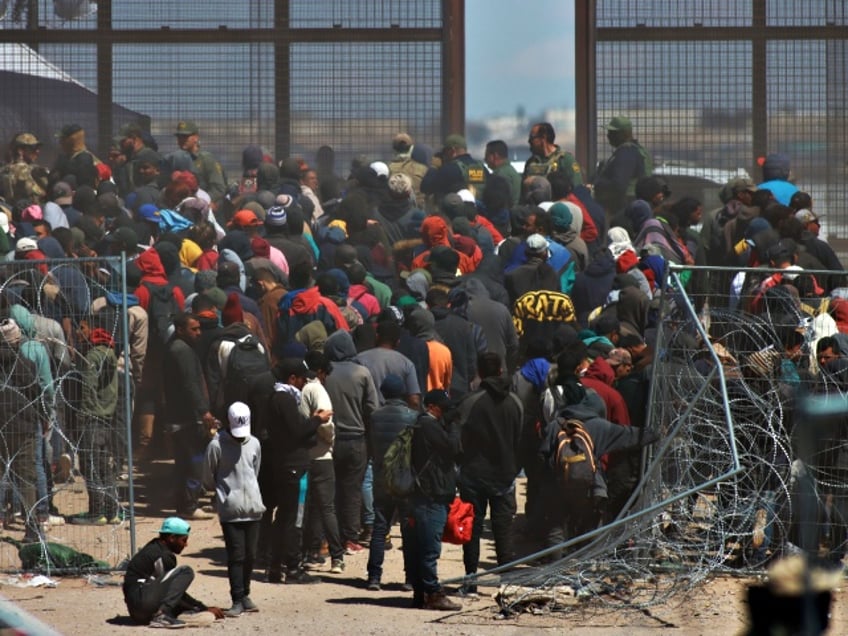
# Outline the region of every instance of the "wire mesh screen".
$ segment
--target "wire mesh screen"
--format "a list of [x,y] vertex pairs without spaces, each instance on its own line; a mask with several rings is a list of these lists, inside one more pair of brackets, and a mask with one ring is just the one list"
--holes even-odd
[[[291,107],[292,113],[293,153],[311,159],[319,146],[329,143],[334,147],[339,171],[358,153],[376,159],[388,159],[392,156],[391,141],[396,132],[407,131],[415,140],[437,147],[440,141],[441,111],[441,45],[436,43],[393,43],[355,43],[295,44],[291,51],[292,84],[299,88],[292,95]],[[413,58],[416,62],[416,82],[409,81],[410,68],[404,65],[378,62]],[[343,104],[348,114],[344,119],[334,116],[339,104]]]
[[[806,271],[802,274],[772,269],[728,270],[674,267],[658,305],[648,428],[654,434],[643,478],[616,521],[558,547],[572,552],[542,568],[513,570],[502,575],[501,604],[510,609],[539,600],[538,588],[554,591],[561,607],[628,607],[643,608],[666,601],[721,571],[749,575],[781,556],[804,551],[838,564],[848,548],[848,484],[845,480],[847,361],[833,341],[845,342],[833,315],[848,301],[824,298],[816,292],[815,279],[832,273]],[[711,282],[701,287],[697,279]]]
[[23,129],[35,133],[42,145],[41,162],[49,166],[59,153],[56,134],[65,124],[78,123],[86,129],[87,145],[105,161],[123,123],[137,122],[154,137],[164,155],[177,148],[173,135],[178,121],[193,120],[200,130],[201,146],[218,160],[232,183],[241,175],[241,151],[249,144],[257,144],[277,160],[293,154],[311,161],[319,145],[330,145],[344,162],[359,153],[381,159],[391,155],[391,137],[402,129],[433,145],[442,138],[442,121],[457,120],[456,112],[446,117],[445,87],[450,81],[462,86],[462,78],[443,76],[444,46],[462,51],[462,39],[446,44],[442,1],[304,2],[297,0],[213,0],[197,4],[169,0],[92,2],[76,0],[0,1],[0,69],[5,86],[0,138],[10,140]]
[[102,281],[108,272],[120,272],[120,258],[11,261],[0,266],[0,359],[0,501],[4,543],[0,544],[0,569],[11,570],[75,572],[114,568],[131,553],[127,425],[132,382],[126,382],[140,359],[129,354],[128,337],[124,330],[125,311],[119,295],[111,295]]
[[[707,195],[705,203],[716,203],[715,192],[733,176],[745,171],[757,182],[763,181],[758,159],[770,153],[782,152],[790,157],[793,179],[801,190],[812,193],[816,212],[827,215],[825,234],[844,239],[846,183],[848,140],[845,121],[846,87],[845,23],[847,11],[843,2],[794,3],[784,0],[756,0],[741,2],[598,0],[596,7],[596,106],[599,125],[618,113],[632,118],[635,135],[655,157],[656,172],[667,176],[674,195]],[[611,152],[601,129],[595,137],[598,159]]]

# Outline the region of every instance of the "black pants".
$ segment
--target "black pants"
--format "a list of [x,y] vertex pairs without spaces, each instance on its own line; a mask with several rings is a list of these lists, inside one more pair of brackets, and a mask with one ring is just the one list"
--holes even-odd
[[472,504],[474,508],[474,518],[471,541],[463,545],[463,560],[466,574],[476,573],[480,558],[480,543],[487,506],[490,510],[491,523],[498,565],[502,565],[512,560],[513,552],[512,524],[516,509],[516,504],[514,486],[505,491],[500,492],[491,487],[465,480],[460,484],[460,495],[462,500]]
[[322,535],[326,537],[331,559],[341,559],[344,555],[344,546],[341,541],[335,506],[335,492],[336,488],[333,461],[329,459],[312,460],[309,470],[309,482],[307,508],[307,522],[305,543],[310,550],[317,551]]
[[89,515],[93,517],[105,516],[110,519],[116,516],[118,508],[118,495],[116,485],[117,478],[116,437],[112,424],[96,418],[86,418],[86,426],[79,449],[79,462],[81,471],[85,479],[89,502]]
[[183,611],[189,610],[194,607],[184,602],[183,597],[194,578],[194,571],[186,565],[177,567],[170,571],[160,580],[148,580],[143,583],[136,583],[124,589],[125,602],[131,617],[135,621],[142,624],[147,624],[160,611],[172,616],[176,616]]
[[231,598],[234,603],[242,601],[245,596],[249,596],[252,571],[256,553],[260,524],[259,520],[254,521],[221,523],[227,554],[227,567]]
[[362,502],[362,495],[361,488],[367,466],[367,452],[365,438],[352,439],[336,439],[333,458],[336,482],[335,502],[342,545],[350,541],[357,541],[360,530],[360,510]]
[[301,493],[301,479],[306,473],[306,469],[281,469],[275,473],[276,514],[273,523],[273,539],[271,549],[271,568],[278,569],[282,563],[290,570],[296,569],[300,566],[302,557],[302,532],[305,507],[300,507],[301,500],[305,500],[306,493]]
[[205,450],[209,440],[203,433],[201,425],[195,422],[182,424],[174,435],[174,464],[176,472],[177,496],[176,509],[180,515],[190,515],[197,509],[199,500],[203,490],[201,481]]

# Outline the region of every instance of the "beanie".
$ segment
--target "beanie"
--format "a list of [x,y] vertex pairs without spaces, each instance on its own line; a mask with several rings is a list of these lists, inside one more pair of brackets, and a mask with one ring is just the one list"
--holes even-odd
[[222,311],[222,323],[225,327],[231,324],[243,322],[244,318],[243,311],[239,297],[235,292],[231,292],[227,297],[226,303]]

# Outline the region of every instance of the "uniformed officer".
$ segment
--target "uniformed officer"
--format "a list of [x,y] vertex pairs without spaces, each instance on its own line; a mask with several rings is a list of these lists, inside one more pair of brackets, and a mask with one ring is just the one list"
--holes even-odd
[[0,193],[7,201],[14,202],[22,200],[29,200],[41,204],[46,201],[49,171],[36,163],[41,147],[41,143],[34,134],[27,132],[17,134],[10,145],[9,154],[10,161],[0,169]]
[[96,188],[99,178],[96,166],[102,162],[86,147],[85,136],[85,130],[78,124],[68,124],[62,128],[59,137],[61,151],[50,174],[50,181],[54,184],[70,174],[75,175],[77,187],[86,185],[92,188]]
[[633,136],[631,119],[619,115],[612,118],[605,127],[608,140],[614,149],[612,155],[606,160],[600,163],[594,182],[594,199],[603,206],[609,215],[614,215],[635,198],[636,183],[640,178],[651,175],[653,171],[652,158]]
[[465,138],[459,134],[450,134],[446,139],[441,155],[442,166],[438,168],[430,168],[421,183],[421,192],[441,198],[446,194],[466,188],[472,191],[478,200],[481,197],[487,175],[486,168],[482,162],[473,158],[468,152]]
[[213,207],[217,206],[224,197],[226,190],[226,179],[221,165],[211,153],[200,150],[199,130],[195,122],[191,120],[183,120],[178,123],[175,133],[179,148],[189,153],[192,157],[199,186],[210,195]]
[[528,140],[532,155],[525,164],[522,182],[531,176],[539,176],[546,177],[553,172],[561,172],[567,175],[574,186],[582,185],[584,181],[581,168],[573,154],[562,149],[554,143],[555,139],[555,132],[551,124],[546,122],[533,124]]

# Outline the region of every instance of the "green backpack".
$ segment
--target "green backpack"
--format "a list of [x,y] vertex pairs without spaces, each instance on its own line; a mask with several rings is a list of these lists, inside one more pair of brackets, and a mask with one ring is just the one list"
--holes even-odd
[[388,448],[383,459],[383,474],[387,492],[395,498],[405,498],[411,496],[415,491],[416,477],[412,465],[412,442],[414,430],[414,426],[409,426],[402,430]]

